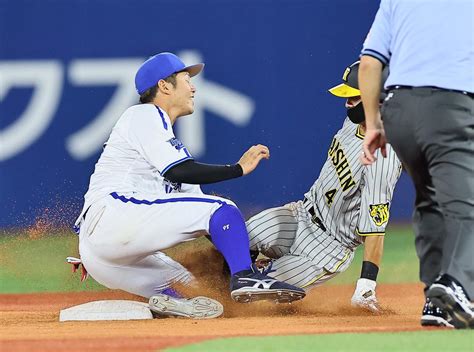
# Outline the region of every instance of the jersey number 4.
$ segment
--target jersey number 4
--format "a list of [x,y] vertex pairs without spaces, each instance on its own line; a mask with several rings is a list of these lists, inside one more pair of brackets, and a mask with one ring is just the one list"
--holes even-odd
[[326,202],[328,206],[331,206],[332,202],[333,204],[334,197],[337,192],[337,189],[331,189],[325,193]]

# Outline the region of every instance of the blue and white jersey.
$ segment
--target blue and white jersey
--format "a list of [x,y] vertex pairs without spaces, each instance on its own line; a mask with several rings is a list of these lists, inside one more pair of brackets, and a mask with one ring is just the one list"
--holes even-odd
[[[193,158],[186,148],[174,135],[171,122],[166,112],[152,104],[141,104],[130,107],[124,112],[115,125],[100,157],[95,167],[95,171],[91,177],[88,190],[85,196],[84,212],[92,204],[98,200],[114,192],[124,195],[146,198],[154,197],[158,198],[163,195],[171,193],[186,193],[203,194],[199,185],[181,184],[176,184],[166,180],[163,176],[169,169],[178,164]],[[78,220],[82,217],[82,213]]]

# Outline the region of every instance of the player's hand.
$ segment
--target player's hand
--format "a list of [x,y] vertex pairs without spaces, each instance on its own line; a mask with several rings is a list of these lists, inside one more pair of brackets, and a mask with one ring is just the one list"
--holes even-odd
[[356,288],[354,293],[351,299],[351,304],[353,307],[357,307],[365,309],[375,313],[380,312],[380,310],[376,296],[375,291],[376,285],[376,281],[360,278],[357,282]]
[[386,148],[386,140],[385,133],[382,122],[380,120],[380,124],[371,128],[367,127],[365,132],[365,136],[363,142],[363,150],[360,157],[360,162],[364,165],[370,165],[376,161],[375,152],[380,147],[383,158],[387,157]]
[[252,172],[263,158],[269,159],[270,153],[268,147],[258,144],[260,145],[255,145],[248,149],[242,156],[238,162],[242,168],[244,176]]

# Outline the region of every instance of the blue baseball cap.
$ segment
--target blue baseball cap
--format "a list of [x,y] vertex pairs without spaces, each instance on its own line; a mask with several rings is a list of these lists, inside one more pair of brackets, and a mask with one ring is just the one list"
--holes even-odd
[[164,79],[177,72],[186,71],[192,77],[198,74],[202,71],[205,64],[201,63],[189,66],[185,66],[182,60],[177,56],[168,52],[163,52],[151,57],[142,64],[135,75],[135,86],[137,91],[140,95],[150,88],[157,84],[159,80]]

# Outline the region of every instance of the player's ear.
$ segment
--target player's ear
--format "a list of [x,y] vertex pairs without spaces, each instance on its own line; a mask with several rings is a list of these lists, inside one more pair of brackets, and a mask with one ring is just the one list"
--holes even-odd
[[171,90],[172,84],[162,79],[163,80],[159,80],[157,84],[158,86],[158,91],[163,94],[169,95],[171,92]]

